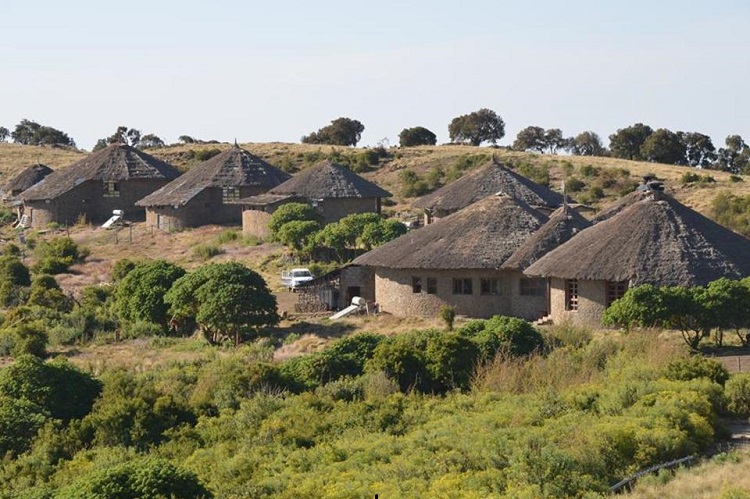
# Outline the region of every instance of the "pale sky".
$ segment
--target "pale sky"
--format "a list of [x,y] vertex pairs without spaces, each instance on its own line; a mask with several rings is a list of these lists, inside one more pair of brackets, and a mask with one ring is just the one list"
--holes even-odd
[[604,138],[618,129],[641,121],[655,128],[707,133],[719,148],[728,134],[740,134],[750,143],[750,28],[750,0],[508,1],[503,0],[346,2],[342,1],[206,1],[0,0],[0,125],[12,129],[23,117],[63,130],[85,150],[123,125],[158,135],[169,144],[183,134],[206,140],[251,142],[294,141],[342,116],[360,120],[366,127],[360,145],[374,145],[385,137],[394,145],[404,127],[425,126],[437,134],[439,143],[449,141],[447,127],[453,117],[487,107],[498,113],[506,122],[505,144],[510,144],[519,130],[530,125],[562,129],[567,137],[591,129]]

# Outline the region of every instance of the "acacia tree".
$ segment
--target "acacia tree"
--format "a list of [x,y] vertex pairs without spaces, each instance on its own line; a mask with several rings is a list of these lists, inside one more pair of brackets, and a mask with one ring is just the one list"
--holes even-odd
[[163,299],[169,304],[171,313],[179,320],[193,320],[198,324],[204,335],[211,343],[218,344],[230,338],[237,346],[242,339],[250,338],[260,327],[276,325],[280,320],[277,310],[276,298],[270,291],[264,279],[257,273],[238,262],[229,262],[204,265],[178,279]]
[[466,115],[459,116],[453,119],[449,126],[449,134],[451,141],[459,143],[468,143],[474,146],[478,146],[485,141],[494,144],[505,136],[505,124],[501,117],[491,110],[484,108]]
[[106,147],[111,144],[119,143],[129,145],[133,147],[139,147],[141,140],[141,133],[139,130],[125,126],[118,126],[115,132],[107,138],[99,139],[93,149],[93,151],[97,151]]
[[166,146],[165,142],[159,137],[154,134],[145,134],[140,140],[140,146],[142,149],[161,148]]
[[365,128],[363,124],[357,120],[344,117],[340,117],[332,121],[331,124],[318,130],[318,131],[302,137],[301,142],[311,144],[324,144],[348,146],[354,146],[358,143]]
[[609,137],[610,141],[610,150],[613,157],[634,160],[642,160],[641,149],[647,138],[653,133],[652,128],[641,123],[637,123],[632,126],[620,129]]
[[401,147],[410,147],[422,145],[435,145],[437,141],[436,135],[428,129],[420,126],[416,126],[418,127],[406,128],[401,131],[399,135],[399,143]]

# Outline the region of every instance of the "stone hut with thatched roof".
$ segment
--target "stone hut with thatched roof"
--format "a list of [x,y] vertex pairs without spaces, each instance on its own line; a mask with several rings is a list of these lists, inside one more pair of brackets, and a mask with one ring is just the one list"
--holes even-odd
[[180,172],[169,164],[133,147],[122,144],[113,144],[49,175],[40,182],[20,194],[27,216],[32,227],[42,227],[52,222],[71,225],[84,217],[86,221],[97,223],[105,221],[111,217],[113,210],[123,210],[126,218],[131,220],[143,219],[146,210],[135,205],[137,201],[179,176]]
[[242,220],[244,233],[266,238],[268,234],[267,226],[271,215],[280,205],[290,202],[306,202],[314,206],[320,213],[325,224],[335,222],[348,215],[359,213],[381,213],[382,198],[391,197],[390,193],[346,168],[329,160],[324,160],[302,171],[287,181],[271,189],[267,193],[242,199],[237,202],[243,206]]
[[[547,299],[545,293],[530,292],[522,285],[523,273],[517,268],[504,268],[507,261],[549,220],[546,215],[523,202],[504,195],[491,195],[459,211],[422,228],[414,230],[355,259],[352,264],[375,268],[375,298],[383,311],[402,316],[436,316],[444,305],[455,307],[456,313],[473,317],[484,318],[499,314],[535,319],[547,314]],[[522,266],[521,256],[516,265]]]
[[551,319],[556,322],[567,320],[583,324],[599,324],[603,311],[630,287],[648,283],[659,286],[681,286],[704,285],[721,277],[742,278],[750,275],[750,241],[683,205],[654,186],[651,190],[640,191],[641,200],[631,204],[615,215],[584,230],[564,244],[553,250],[526,269],[527,275],[547,278],[549,282]]
[[3,201],[10,201],[24,191],[28,189],[42,180],[54,170],[43,164],[39,163],[34,165],[28,166],[1,186],[0,191]]
[[513,198],[521,201],[546,213],[550,213],[563,204],[563,195],[553,191],[547,187],[540,185],[517,173],[493,158],[485,165],[465,175],[453,182],[431,193],[420,198],[413,203],[413,207],[424,210],[424,224],[426,225],[466,207],[473,203],[490,195],[501,192]]
[[235,145],[233,147],[195,166],[179,177],[137,202],[135,205],[146,208],[146,220],[148,224],[166,231],[209,224],[233,224],[240,225],[242,221],[242,207],[234,203],[244,197],[260,194],[290,179],[290,175]]

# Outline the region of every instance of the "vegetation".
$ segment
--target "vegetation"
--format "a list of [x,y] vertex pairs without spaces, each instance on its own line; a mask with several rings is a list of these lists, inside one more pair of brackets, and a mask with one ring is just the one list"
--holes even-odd
[[[75,148],[76,145],[73,139],[69,137],[66,133],[51,127],[41,125],[33,121],[26,119],[22,119],[10,134],[12,140],[16,143],[26,145],[58,145],[67,146]],[[3,135],[7,136],[7,130],[8,129],[4,129],[6,133]]]
[[495,144],[505,136],[505,124],[501,117],[493,111],[489,109],[484,108],[474,112],[454,118],[449,125],[449,135],[452,142],[459,143],[467,143],[473,146],[478,146],[486,141]]
[[429,130],[420,126],[416,126],[418,127],[406,128],[402,130],[399,135],[399,143],[401,147],[410,147],[422,145],[435,145],[437,141],[436,135]]
[[67,272],[71,265],[83,262],[90,252],[86,248],[81,248],[69,237],[55,237],[50,239],[42,241],[35,249],[35,254],[37,261],[34,270],[39,273],[56,274]]
[[306,136],[302,137],[301,142],[309,144],[326,144],[348,146],[354,146],[358,143],[365,128],[363,124],[357,120],[344,117],[340,117],[332,121],[331,124],[318,130]]

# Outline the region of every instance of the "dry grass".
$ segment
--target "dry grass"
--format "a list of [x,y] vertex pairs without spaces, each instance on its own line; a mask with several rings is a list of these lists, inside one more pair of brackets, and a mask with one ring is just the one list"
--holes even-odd
[[60,147],[34,146],[26,146],[18,144],[4,143],[0,143],[0,181],[3,182],[15,175],[24,168],[37,163],[41,163],[55,169],[68,165],[84,157],[86,153],[70,149]]
[[712,461],[693,468],[682,469],[677,472],[674,478],[666,483],[661,483],[663,476],[648,478],[641,480],[632,493],[624,495],[623,497],[642,499],[682,498],[700,499],[719,498],[732,499],[750,498],[750,474],[746,473],[750,460],[750,452],[744,451],[732,456],[736,459],[730,459],[723,462]]

